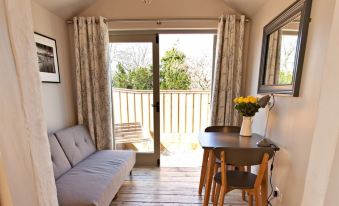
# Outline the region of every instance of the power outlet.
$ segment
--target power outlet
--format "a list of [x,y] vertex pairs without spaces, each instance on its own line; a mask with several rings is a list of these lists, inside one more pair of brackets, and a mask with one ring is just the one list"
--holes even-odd
[[273,195],[276,199],[277,198],[278,201],[281,202],[282,202],[283,195],[277,186],[276,188],[275,186],[275,189],[273,193]]

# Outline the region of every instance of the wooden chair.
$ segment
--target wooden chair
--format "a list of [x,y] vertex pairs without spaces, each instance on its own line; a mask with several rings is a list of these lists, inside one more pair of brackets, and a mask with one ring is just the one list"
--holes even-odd
[[[240,133],[240,130],[241,128],[237,126],[211,126],[206,128],[205,127],[205,132],[216,132],[233,133]],[[201,173],[201,177],[199,189],[200,192],[204,184],[206,183],[205,180],[206,171],[205,173],[206,168],[202,167]],[[220,166],[220,159],[216,159],[216,163],[214,167],[214,174],[217,173]],[[207,162],[208,160],[207,155],[208,157],[208,152],[206,151],[204,151],[203,164]],[[215,189],[215,184],[213,181],[212,189],[212,193],[214,193]],[[212,196],[211,200],[214,201],[214,196]],[[243,195],[243,200],[244,198],[244,193]]]
[[[221,160],[221,172],[217,172],[214,176],[213,180],[216,184],[216,189],[213,195],[215,200],[213,206],[224,205],[224,198],[225,194],[232,190],[236,189],[240,189],[248,193],[249,197],[248,204],[251,206],[253,205],[253,198],[254,196],[256,206],[259,206],[260,189],[267,167],[268,161],[273,155],[273,151],[269,148],[260,150],[252,149],[233,150],[227,149],[220,149],[216,148],[214,151],[214,155]],[[238,170],[227,170],[226,164],[229,164],[239,166],[260,165],[259,170],[257,175],[250,172]]]

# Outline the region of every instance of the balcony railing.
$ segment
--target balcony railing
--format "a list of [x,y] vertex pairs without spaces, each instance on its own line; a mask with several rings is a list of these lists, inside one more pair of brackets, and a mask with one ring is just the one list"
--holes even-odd
[[[208,124],[208,120],[210,107],[209,103],[210,99],[210,91],[202,90],[160,90],[160,129],[161,133],[176,133],[185,134],[198,132],[203,130]],[[134,124],[138,123],[145,130],[154,131],[153,118],[153,108],[151,104],[153,103],[153,91],[149,90],[133,90],[129,89],[113,88],[112,96],[113,102],[114,125],[119,125]]]

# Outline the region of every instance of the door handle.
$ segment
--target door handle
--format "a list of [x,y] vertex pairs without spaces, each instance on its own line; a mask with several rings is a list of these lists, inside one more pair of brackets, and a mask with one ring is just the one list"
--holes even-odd
[[156,108],[156,112],[160,112],[160,103],[159,102],[155,102],[157,103],[151,105],[153,106],[151,107]]

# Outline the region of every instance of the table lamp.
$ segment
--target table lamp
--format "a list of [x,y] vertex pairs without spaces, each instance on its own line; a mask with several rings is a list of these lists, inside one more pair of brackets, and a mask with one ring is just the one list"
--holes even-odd
[[[266,95],[262,97],[258,100],[258,104],[259,104],[261,108],[265,108],[268,104],[269,106],[269,110],[267,116],[265,129],[264,136],[261,140],[256,143],[258,147],[270,147],[271,145],[271,141],[266,138],[266,134],[268,126],[268,122],[271,109],[273,108],[275,103],[275,99],[273,94],[269,95]],[[269,104],[271,97],[271,95],[273,100],[272,104]]]

